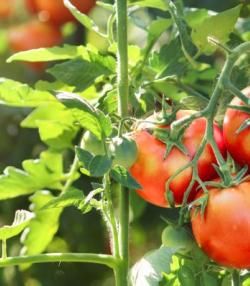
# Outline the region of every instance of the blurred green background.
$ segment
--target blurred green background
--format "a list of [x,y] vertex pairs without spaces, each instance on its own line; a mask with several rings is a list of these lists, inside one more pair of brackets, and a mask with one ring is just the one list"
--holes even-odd
[[[24,270],[14,267],[7,268],[0,271],[0,285],[9,286],[70,286],[113,286],[112,273],[106,267],[86,264],[56,264],[47,264],[34,265],[28,269]],[[49,252],[73,251],[78,252],[92,252],[109,253],[109,240],[100,216],[97,212],[92,212],[84,216],[78,211],[73,208],[68,208],[63,212],[59,231],[55,239],[48,248]],[[0,106],[0,168],[2,172],[5,167],[11,165],[20,167],[23,160],[29,158],[36,158],[44,148],[36,131],[28,129],[22,129],[19,125],[22,119],[28,114],[29,110]],[[18,9],[13,16],[8,19],[0,19],[0,77],[6,77],[32,84],[39,79],[49,79],[45,72],[35,72],[29,67],[21,63],[6,64],[6,60],[11,54],[6,36],[9,28],[29,20],[35,16],[28,12],[21,0],[17,0],[23,9]],[[148,205],[139,217],[132,222],[130,242],[132,263],[147,251],[160,245],[160,235],[165,224],[161,218],[166,213],[163,209]],[[105,50],[108,44],[94,34],[88,33],[75,24],[70,23],[62,27],[65,43],[80,44],[88,42],[100,49]],[[28,198],[24,197],[8,201],[0,202],[0,225],[11,223],[16,209],[28,209],[29,205]],[[231,0],[186,0],[184,5],[192,7],[205,8],[217,11],[221,11],[237,5],[243,1]],[[104,29],[108,18],[108,13],[101,8],[97,7],[91,11],[91,17]],[[144,31],[131,25],[129,35],[130,42],[143,46],[144,40]],[[12,239],[9,246],[9,254],[18,255],[20,248],[19,239]],[[158,14],[154,9],[146,10],[145,17],[154,17]],[[247,8],[243,12],[243,17],[250,16]],[[89,184],[85,178],[79,183],[83,185]]]

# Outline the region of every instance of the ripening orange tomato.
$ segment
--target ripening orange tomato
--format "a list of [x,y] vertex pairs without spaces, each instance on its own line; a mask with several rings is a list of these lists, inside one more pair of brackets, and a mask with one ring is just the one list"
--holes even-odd
[[14,0],[0,0],[0,22],[1,20],[1,19],[5,19],[9,18],[12,14],[14,9]]
[[[247,125],[246,128],[240,132],[237,132],[243,123],[250,120],[250,113],[231,108],[228,108],[225,114],[223,125],[223,134],[225,142],[227,149],[235,161],[242,166],[247,165],[250,171],[250,129]],[[246,106],[239,98],[235,97],[230,104],[237,106]],[[250,86],[245,88],[242,92],[245,96],[250,97]]]
[[[65,23],[70,21],[74,21],[74,17],[70,12],[64,5],[63,0],[28,0],[29,3],[30,1],[30,7],[32,7],[35,12],[43,13],[44,14],[44,18],[47,18],[49,22],[50,22],[56,25],[61,25]],[[81,12],[86,14],[95,6],[96,0],[71,0],[71,3],[78,8]]]
[[[51,47],[60,44],[62,41],[62,36],[60,30],[48,23],[45,23],[35,20],[18,26],[12,27],[9,31],[8,36],[9,40],[9,44],[12,51],[17,52],[40,48],[45,47]],[[37,62],[29,64],[35,69],[40,70],[44,69],[45,64]]]
[[35,0],[26,0],[25,3],[28,10],[32,13],[36,13],[38,11],[37,8]]

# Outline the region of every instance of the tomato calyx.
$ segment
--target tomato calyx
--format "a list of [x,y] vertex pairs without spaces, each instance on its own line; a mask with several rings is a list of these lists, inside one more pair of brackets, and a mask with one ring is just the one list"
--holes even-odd
[[183,130],[182,134],[178,134],[180,135],[175,138],[172,138],[171,135],[171,131],[168,129],[159,128],[155,128],[153,131],[153,136],[155,137],[166,145],[166,153],[165,151],[164,159],[168,156],[172,149],[175,147],[181,151],[183,153],[188,156],[188,152],[186,148],[183,144],[182,141],[182,137],[184,130]]
[[[203,217],[204,215],[208,201],[209,195],[209,189],[214,188],[221,190],[237,186],[244,182],[250,181],[250,175],[245,176],[248,170],[248,166],[244,166],[237,174],[231,174],[231,179],[230,184],[225,184],[225,183],[222,178],[222,177],[213,181],[208,181],[203,183],[206,187],[206,189],[202,188],[202,196],[199,197],[193,201],[188,205],[189,210],[194,208],[194,214],[197,214],[199,211]],[[215,166],[215,167],[219,169],[219,167]],[[201,187],[198,188],[201,189]]]
[[206,182],[206,185],[209,186],[221,188],[226,188],[230,187],[235,186],[247,180],[250,176],[246,176],[246,175],[248,171],[248,166],[246,165],[240,170],[235,175],[235,170],[230,169],[230,167],[226,164],[222,166],[216,166],[214,163],[213,166],[217,172],[219,176],[220,179],[216,182],[210,181]]

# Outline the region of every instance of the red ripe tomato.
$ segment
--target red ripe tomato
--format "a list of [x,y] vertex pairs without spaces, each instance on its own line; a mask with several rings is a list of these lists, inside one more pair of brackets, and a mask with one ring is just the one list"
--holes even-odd
[[[244,122],[245,120],[250,119],[250,114],[236,109],[228,108],[225,115],[224,119],[223,128],[223,134],[225,141],[226,146],[229,152],[235,160],[237,162],[241,165],[248,165],[249,168],[250,166],[250,129],[249,127],[237,134],[237,131]],[[238,98],[234,98],[231,103],[231,105],[241,106],[245,104]],[[242,92],[247,96],[250,97],[250,87],[246,87]]]
[[[164,160],[164,155],[166,151],[166,145],[157,139],[146,130],[140,130],[136,131],[134,137],[138,150],[138,157],[136,161],[130,169],[131,174],[143,188],[136,192],[145,200],[155,205],[163,207],[167,207],[169,204],[166,199],[165,194],[166,191],[165,186],[168,179],[180,169],[192,160],[200,144],[205,132],[206,126],[206,118],[201,118],[193,121],[185,131],[183,137],[183,144],[186,148],[188,152],[187,156],[174,146],[171,151]],[[217,175],[212,165],[212,164],[217,162],[210,145],[207,145],[203,153],[198,162],[198,172],[201,179],[205,181],[213,178]],[[174,178],[170,184],[170,188],[173,193],[175,202],[177,204],[182,204],[183,196],[190,182],[192,175],[192,168],[187,168]],[[214,136],[219,148],[224,155],[225,153],[225,148],[222,134],[218,126],[214,123]],[[178,119],[191,113],[188,111],[180,111],[176,114]],[[189,197],[190,201],[195,194],[195,188],[194,187]]]
[[2,19],[6,19],[10,17],[11,16],[13,12],[14,2],[13,0],[0,0],[0,20]]
[[37,11],[36,0],[26,0],[25,3],[28,10],[29,11],[32,13],[36,13]]
[[[74,21],[74,17],[70,12],[64,5],[63,0],[34,0],[36,7],[37,11],[47,14],[48,20],[54,24],[59,25],[61,25],[69,21]],[[96,0],[71,0],[71,3],[75,6],[83,13],[87,14],[95,5]]]
[[[48,23],[44,23],[37,21],[31,21],[33,22],[26,23],[19,26],[14,27],[9,30],[9,40],[10,48],[15,52],[23,51],[45,47],[50,47],[62,43],[62,36],[60,30],[53,26]],[[31,63],[30,65],[35,69],[40,70],[44,68],[44,63]]]
[[[203,217],[200,212],[196,213],[192,210],[191,215],[192,228],[194,236],[198,244],[211,259],[220,264],[228,267],[239,268],[250,268],[250,191],[250,181],[241,183],[237,186],[224,189],[212,188],[209,191],[209,197],[207,206]],[[203,196],[200,192],[197,197]]]

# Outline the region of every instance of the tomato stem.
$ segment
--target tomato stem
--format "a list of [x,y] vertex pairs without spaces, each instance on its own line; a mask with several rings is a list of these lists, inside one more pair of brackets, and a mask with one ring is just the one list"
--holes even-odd
[[241,285],[240,280],[240,272],[237,270],[233,270],[232,275],[232,285],[235,286],[239,286]]
[[112,236],[112,248],[113,254],[115,257],[119,257],[119,246],[118,235],[117,222],[116,218],[114,214],[114,209],[112,201],[111,193],[111,189],[110,182],[109,174],[105,174],[104,179],[104,190],[107,202],[107,207],[103,206],[104,214],[107,218],[106,218],[108,221],[107,227],[108,226]]
[[95,263],[108,266],[109,267],[115,269],[117,264],[118,264],[118,260],[113,257],[110,255],[101,254],[87,253],[49,253],[47,254],[40,254],[38,255],[11,257],[0,259],[0,268],[3,267],[19,265],[29,263],[33,264],[38,263],[52,263],[57,262],[62,263],[60,262],[81,263]]
[[202,142],[195,156],[192,161],[192,167],[201,154],[204,149],[204,142],[209,143],[213,150],[219,165],[223,174],[223,183],[227,186],[233,185],[234,183],[233,179],[232,179],[230,170],[220,151],[214,138],[214,130],[213,125],[214,119],[217,113],[218,105],[224,90],[228,90],[234,95],[238,97],[247,104],[250,104],[250,99],[246,96],[232,84],[230,80],[234,65],[238,59],[242,54],[250,52],[250,43],[248,42],[240,45],[232,50],[227,49],[223,49],[227,56],[225,63],[210,100],[208,104],[204,109],[193,114],[188,117],[185,117],[179,120],[174,122],[171,126],[171,137],[175,135],[184,125],[188,126],[193,120],[204,116],[207,120],[207,125],[205,134]]
[[[128,51],[127,18],[127,0],[116,0],[116,14],[117,36],[117,43],[118,47],[117,56],[118,61],[117,64],[117,85],[118,107],[118,113],[122,119],[128,116],[128,98],[129,93],[128,70]],[[119,254],[121,262],[115,270],[115,277],[117,286],[124,286],[128,285],[128,256],[128,237],[129,215],[129,191],[124,188],[120,186],[119,195]]]

